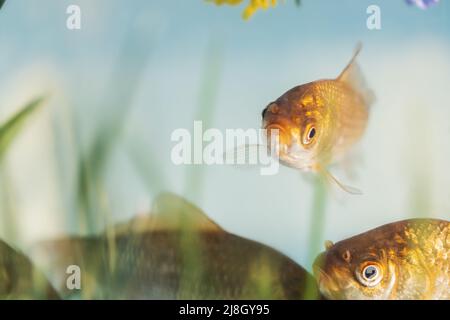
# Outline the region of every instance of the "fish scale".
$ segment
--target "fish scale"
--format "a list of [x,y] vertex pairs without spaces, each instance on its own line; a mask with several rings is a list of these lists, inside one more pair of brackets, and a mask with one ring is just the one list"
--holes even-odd
[[[212,222],[198,209],[183,199],[171,194],[165,194],[156,199],[151,214],[134,219],[127,223],[114,226],[110,232],[90,237],[74,237],[45,241],[32,250],[34,260],[42,267],[63,298],[128,299],[305,299],[306,286],[315,284],[314,278],[304,269],[288,257],[263,244],[228,233]],[[80,266],[82,278],[81,291],[74,293],[66,288],[66,267],[73,264]],[[105,234],[115,234],[114,238],[108,238]]]
[[[63,273],[68,265],[77,264],[83,272],[93,275],[89,280],[95,279],[95,282],[83,283],[81,287],[88,286],[92,287],[93,295],[82,298],[143,299],[175,299],[179,298],[200,299],[249,299],[265,297],[257,292],[257,282],[253,283],[250,278],[252,271],[264,273],[257,264],[263,260],[270,270],[270,297],[277,299],[301,299],[305,282],[305,271],[291,260],[266,246],[229,234],[203,233],[198,234],[201,245],[199,249],[203,255],[197,265],[204,270],[198,279],[190,269],[183,275],[183,253],[179,248],[180,235],[174,232],[153,232],[140,235],[138,240],[130,240],[129,235],[118,236],[115,240],[119,254],[113,263],[115,271],[109,272],[106,250],[106,239],[98,238],[74,238],[52,242],[46,246],[46,250],[54,257],[48,263],[50,274]],[[64,289],[65,284],[62,280],[57,286],[64,296],[70,296],[70,291]],[[182,288],[183,279],[187,285]]]

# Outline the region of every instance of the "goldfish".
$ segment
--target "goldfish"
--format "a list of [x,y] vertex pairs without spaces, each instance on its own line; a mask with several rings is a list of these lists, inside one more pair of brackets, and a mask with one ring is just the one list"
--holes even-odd
[[324,296],[330,299],[386,299],[390,300],[423,299],[435,299],[450,300],[450,225],[448,221],[433,219],[411,219],[384,225],[372,230],[334,244],[327,242],[325,251],[316,258],[313,268],[320,290]]
[[59,297],[56,292],[42,272],[31,262],[29,258],[22,253],[14,249],[6,243],[0,240],[0,299],[58,299]]
[[[315,284],[314,277],[291,259],[266,245],[228,233],[210,219],[199,209],[182,198],[166,192],[155,200],[149,215],[138,216],[130,221],[115,225],[104,234],[83,237],[75,236],[45,241],[34,248],[32,256],[48,275],[63,298],[122,299],[302,299],[307,282]],[[78,265],[81,271],[81,290],[77,293],[66,288],[66,268],[70,265]],[[106,235],[112,232],[112,236]]]
[[[352,58],[346,67],[336,79],[319,80],[294,87],[272,102],[262,111],[262,127],[267,130],[268,142],[282,164],[299,170],[317,172],[337,183],[340,187],[351,193],[360,193],[355,189],[344,186],[328,172],[327,167],[343,158],[354,144],[362,137],[367,125],[370,107],[374,101],[374,94],[368,87],[357,63],[356,59],[361,49],[359,44]],[[272,141],[273,132],[277,132],[277,142]]]

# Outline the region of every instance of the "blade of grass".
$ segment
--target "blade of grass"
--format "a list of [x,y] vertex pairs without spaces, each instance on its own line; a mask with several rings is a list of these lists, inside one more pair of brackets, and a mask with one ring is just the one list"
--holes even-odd
[[155,194],[167,188],[167,181],[162,171],[158,162],[156,158],[150,157],[145,157],[142,153],[142,144],[137,143],[137,140],[132,143],[128,144],[128,156],[135,170],[139,175],[142,181],[145,185],[149,193]]
[[[222,60],[222,47],[214,39],[209,45],[206,54],[205,67],[199,94],[199,101],[194,120],[202,120],[204,128],[210,127],[214,116],[221,72]],[[207,275],[203,269],[202,257],[200,244],[200,240],[197,233],[191,231],[185,223],[182,223],[181,234],[181,245],[183,261],[183,271],[180,280],[180,292],[189,292],[189,287],[193,284],[192,280],[199,283],[203,283],[207,282]],[[187,167],[185,183],[185,193],[194,199],[199,203],[203,187],[203,183],[205,171],[204,166]]]
[[15,217],[16,217],[16,209],[14,200],[14,195],[12,182],[8,171],[5,166],[4,161],[0,161],[0,211],[2,234],[1,232],[3,238],[9,242],[7,243],[17,244],[17,241],[20,237],[20,231],[17,225]]
[[102,227],[106,227],[106,235],[108,246],[108,263],[109,271],[114,272],[116,259],[115,234],[112,225],[112,218],[108,195],[104,183],[104,175],[111,155],[124,130],[126,121],[131,110],[130,106],[145,70],[152,46],[152,42],[148,40],[148,34],[143,29],[131,27],[125,35],[119,55],[108,86],[108,95],[104,105],[108,107],[105,116],[107,120],[99,124],[91,144],[84,152],[78,141],[78,168],[76,204],[79,217],[79,226],[82,233],[92,234],[98,232]]
[[[433,188],[434,187],[433,178],[435,174],[433,165],[428,165],[424,166],[423,164],[433,164],[435,154],[432,148],[434,141],[434,134],[424,135],[419,131],[415,129],[422,126],[427,127],[432,127],[432,115],[423,108],[422,102],[409,108],[410,112],[408,112],[406,121],[408,130],[408,142],[404,144],[405,152],[405,158],[404,162],[411,182],[409,188],[409,211],[412,217],[431,217],[433,210],[433,199],[434,195]],[[422,148],[416,148],[419,144]]]
[[44,98],[40,97],[31,101],[16,113],[8,120],[0,126],[0,181],[1,193],[0,197],[1,201],[0,205],[2,222],[1,225],[4,226],[3,231],[3,236],[11,242],[15,243],[17,239],[19,232],[15,222],[15,214],[13,189],[10,177],[5,167],[5,155],[17,136],[21,133],[29,117],[43,104]]
[[92,233],[98,231],[100,224],[107,224],[109,219],[106,212],[102,212],[98,199],[104,195],[102,179],[106,165],[114,147],[121,135],[131,108],[130,107],[150,54],[151,44],[142,30],[131,27],[125,36],[116,65],[116,69],[112,72],[111,83],[106,87],[111,88],[104,106],[109,106],[107,121],[100,123],[90,146],[86,152],[82,152],[79,146],[77,197],[77,201],[80,214],[80,227],[83,232]]
[[29,103],[6,122],[0,126],[0,159],[3,158],[6,151],[13,141],[21,131],[23,126],[31,114],[42,104],[45,99],[43,96],[34,100]]
[[[314,261],[315,257],[321,248],[321,242],[323,238],[326,215],[327,194],[326,181],[320,175],[315,176],[312,207],[310,219],[311,219],[310,225],[309,246],[309,261]],[[310,279],[307,283],[304,298],[307,299],[319,299],[319,294],[315,280]]]
[[[203,123],[203,128],[206,129],[210,127],[214,116],[221,72],[222,66],[222,46],[215,40],[210,42],[206,55],[204,72],[200,89],[198,106],[194,116],[195,116],[195,120],[201,120]],[[193,166],[187,168],[185,186],[186,194],[199,202],[201,196],[205,171],[204,166]]]

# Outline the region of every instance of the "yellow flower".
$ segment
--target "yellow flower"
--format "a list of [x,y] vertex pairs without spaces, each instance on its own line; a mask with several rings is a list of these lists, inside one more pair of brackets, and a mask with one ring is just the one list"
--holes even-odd
[[[277,5],[277,0],[249,0],[249,2],[247,6],[244,10],[242,14],[243,18],[246,20],[250,18],[258,9],[263,9],[265,10],[271,6],[273,7]],[[212,2],[218,5],[224,5],[222,4],[233,5],[237,5],[241,4],[244,0],[205,0],[208,2]]]

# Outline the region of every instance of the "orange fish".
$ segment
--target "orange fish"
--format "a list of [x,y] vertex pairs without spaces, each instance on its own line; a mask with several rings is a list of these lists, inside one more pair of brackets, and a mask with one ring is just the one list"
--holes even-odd
[[361,137],[366,129],[371,105],[374,101],[374,96],[371,90],[366,85],[356,61],[357,56],[361,49],[360,44],[348,65],[336,79],[330,79],[320,80],[294,87],[266,107],[262,112],[263,126],[268,132],[268,143],[273,129],[277,129],[278,135],[278,143],[272,146],[282,164],[305,171],[311,171],[320,173],[335,182],[345,190],[351,193],[358,193],[358,191],[340,184],[327,170],[328,166],[340,160]]
[[433,219],[411,219],[388,224],[334,244],[327,242],[325,252],[319,255],[314,264],[313,269],[321,292],[329,299],[401,299],[429,299],[450,300],[450,225],[448,221]]

